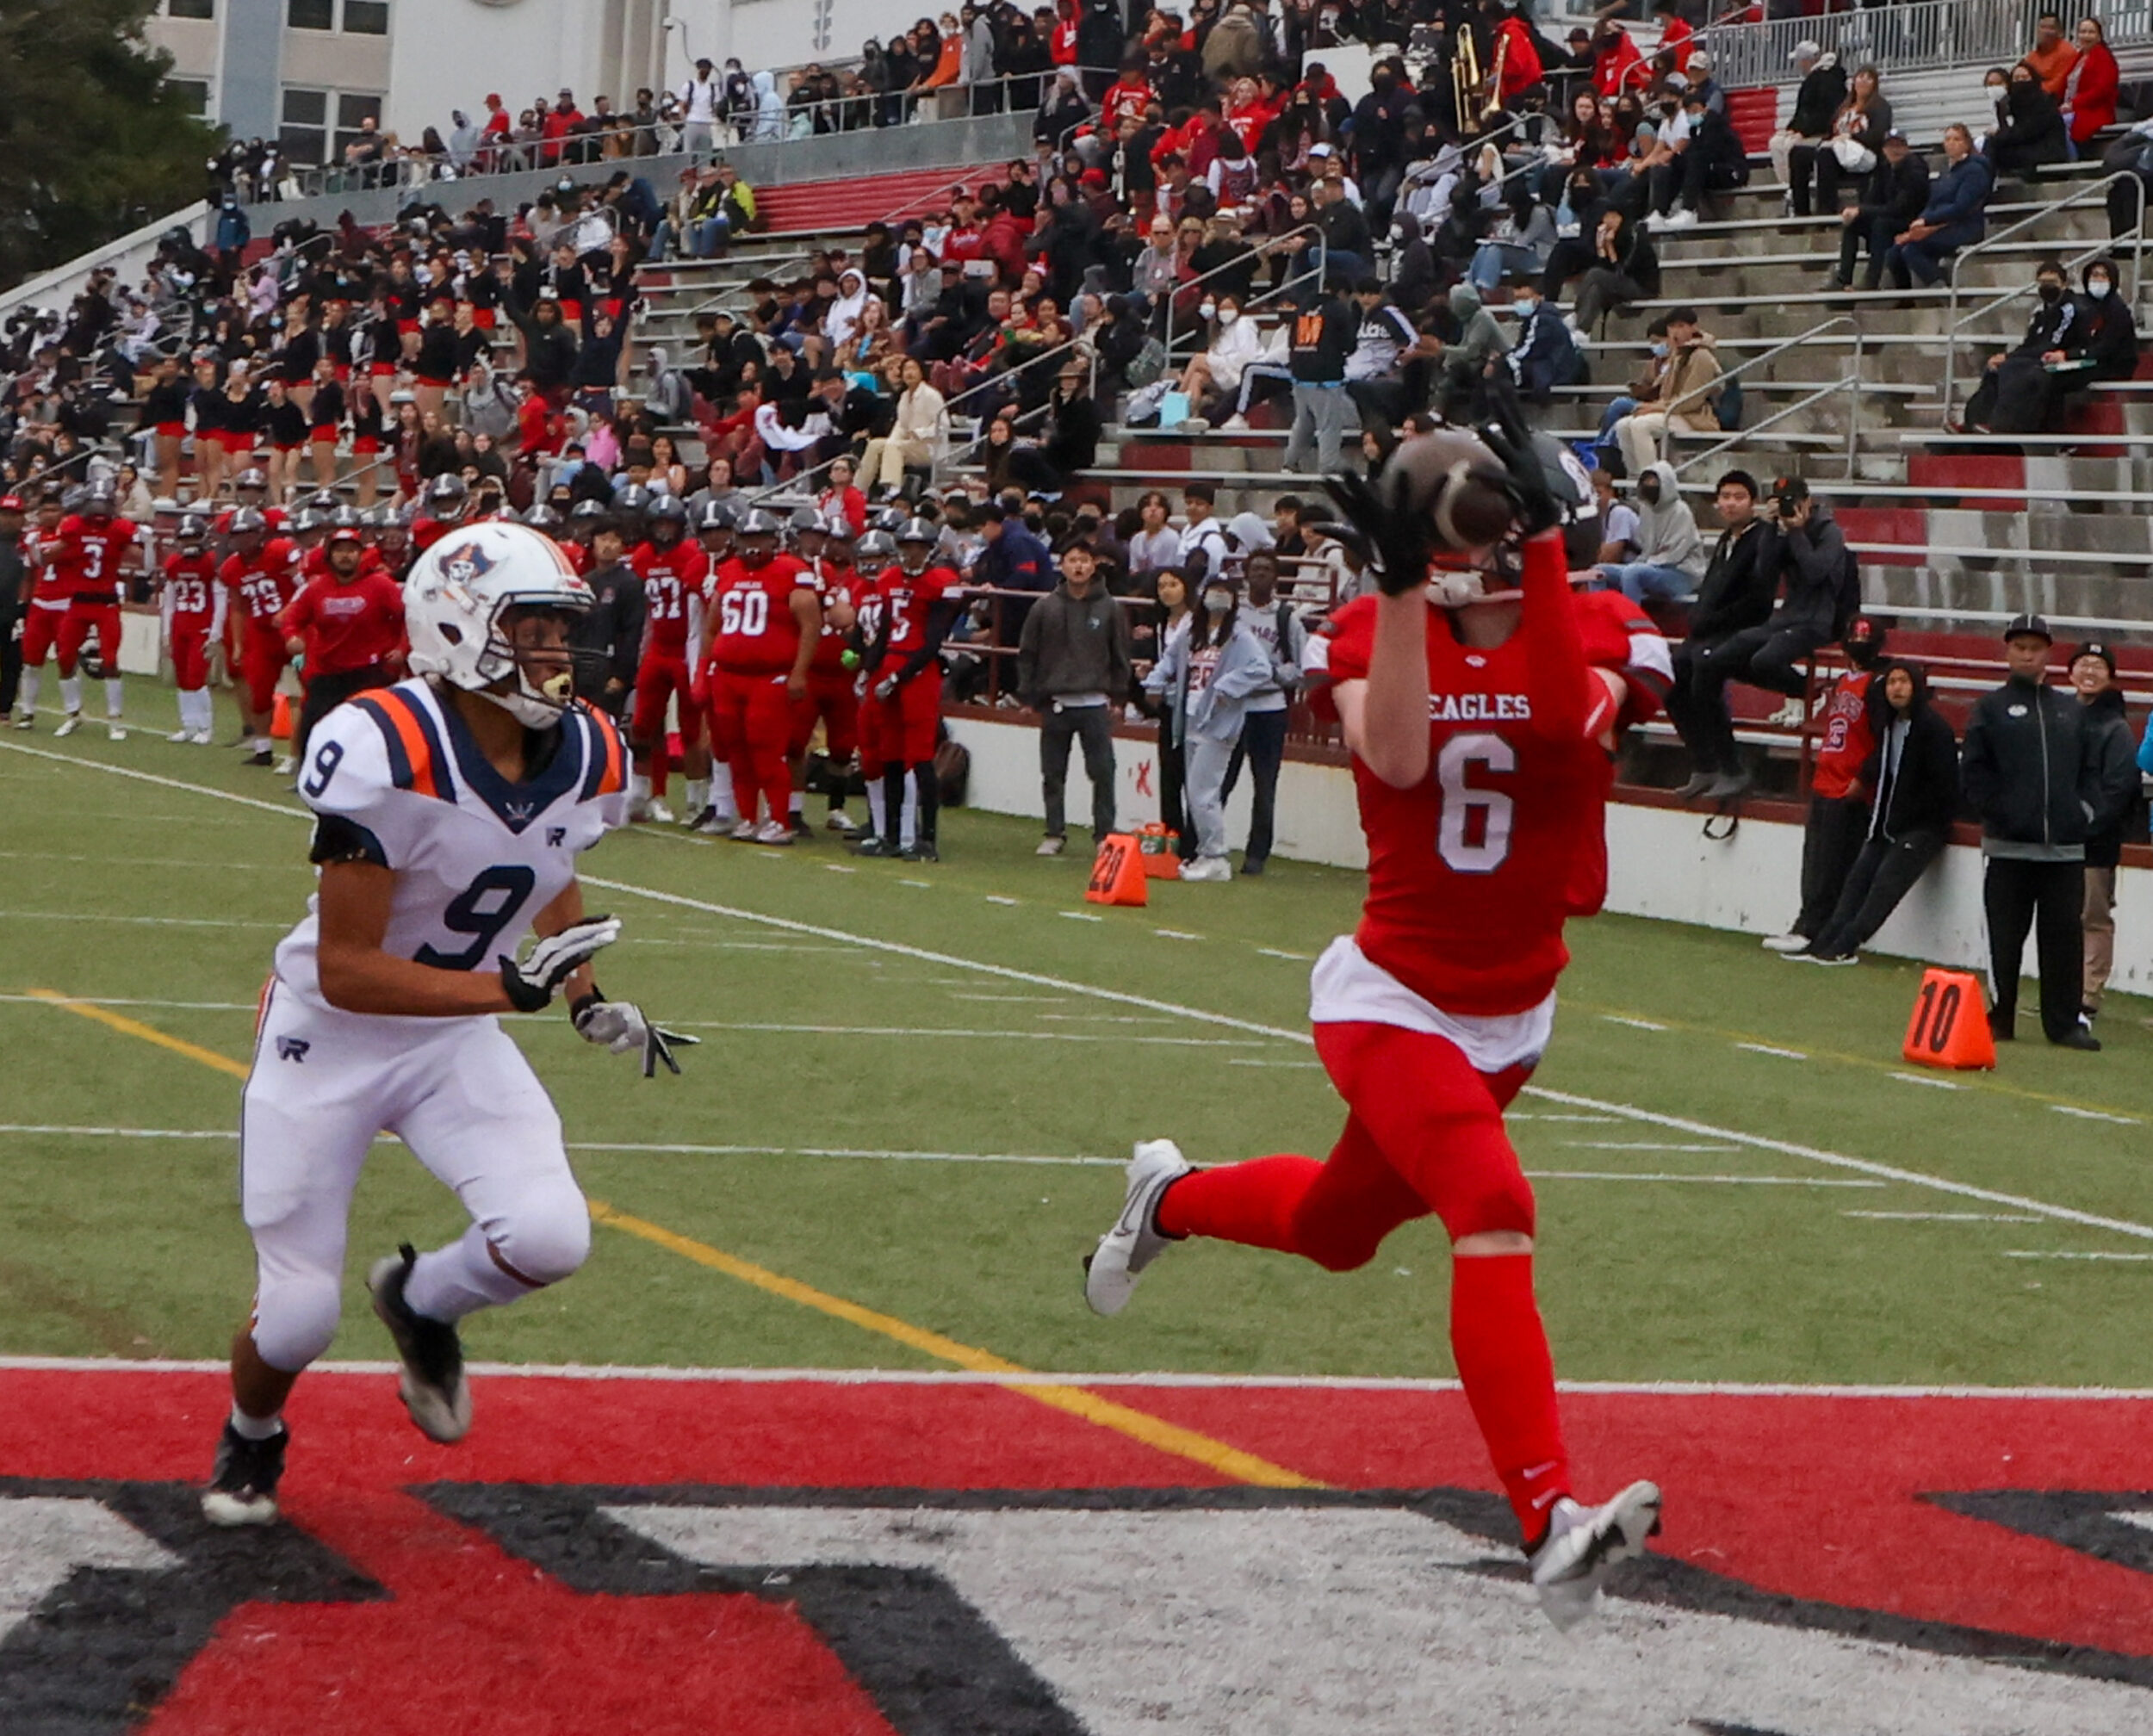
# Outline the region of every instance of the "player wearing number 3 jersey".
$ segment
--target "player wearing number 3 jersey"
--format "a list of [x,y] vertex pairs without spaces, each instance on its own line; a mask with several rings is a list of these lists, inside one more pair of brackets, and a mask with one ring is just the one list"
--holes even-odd
[[551,1101],[496,1015],[537,1011],[564,993],[579,1033],[615,1051],[640,1047],[647,1076],[676,1042],[627,1002],[606,1002],[592,981],[590,958],[618,933],[617,921],[585,916],[574,859],[625,818],[626,750],[610,720],[571,703],[570,632],[592,594],[549,538],[518,524],[487,523],[452,529],[418,561],[405,592],[413,679],[355,697],[315,728],[298,788],[318,817],[311,855],[320,871],[307,916],[277,946],[242,1101],[240,1195],[258,1261],[252,1316],[233,1345],[233,1399],[203,1510],[218,1525],[272,1520],[285,1448],[282,1403],[300,1373],[327,1348],[338,1325],[349,1204],[377,1132],[395,1133],[472,1214],[463,1236],[422,1256],[407,1248],[373,1267],[369,1286],[402,1361],[401,1394],[416,1425],[437,1442],[460,1439],[471,1420],[456,1321],[568,1277],[586,1256],[590,1225]]
[[[1123,1215],[1089,1262],[1086,1293],[1099,1312],[1118,1312],[1143,1268],[1175,1239],[1200,1235],[1300,1255],[1335,1272],[1363,1267],[1397,1224],[1434,1213],[1453,1241],[1451,1344],[1461,1381],[1517,1518],[1547,1613],[1563,1627],[1584,1615],[1608,1566],[1638,1550],[1658,1521],[1658,1490],[1638,1483],[1598,1510],[1573,1502],[1549,1351],[1534,1296],[1531,1257],[1536,1206],[1502,1117],[1549,1041],[1567,918],[1598,909],[1604,891],[1604,808],[1617,731],[1652,710],[1670,672],[1665,641],[1617,594],[1573,599],[1553,509],[1523,439],[1490,430],[1486,443],[1449,432],[1408,443],[1375,487],[1341,487],[1341,503],[1380,551],[1383,593],[1345,604],[1308,666],[1329,678],[1322,698],[1344,725],[1369,856],[1369,886],[1359,931],[1332,944],[1312,971],[1312,1013],[1317,1051],[1350,1114],[1327,1162],[1288,1154],[1194,1171],[1167,1140],[1138,1144]],[[1523,536],[1521,589],[1493,592],[1428,530],[1430,506],[1414,494],[1414,472],[1436,476],[1434,523],[1446,523],[1440,490],[1491,485],[1512,497]],[[1426,584],[1430,555],[1449,564]]]

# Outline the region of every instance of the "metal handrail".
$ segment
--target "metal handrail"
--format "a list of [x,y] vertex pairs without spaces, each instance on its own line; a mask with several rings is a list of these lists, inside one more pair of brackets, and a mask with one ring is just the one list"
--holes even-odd
[[[1967,261],[2050,216],[2060,214],[2099,195],[2105,206],[2106,189],[2119,182],[2131,184],[2137,202],[2138,217],[2131,230],[2131,295],[2139,294],[2148,201],[2144,182],[2133,170],[2114,172],[2044,206],[1994,234],[1987,236],[1952,255],[1945,341],[1945,371],[1941,397],[1947,414],[1952,401],[1959,331],[1969,323],[2035,291],[2030,283],[2003,293],[1961,316],[1960,312],[1960,271]],[[2113,253],[2116,237],[2108,239],[2063,262],[2067,271]]]
[[[1794,84],[1801,76],[1791,62],[1791,52],[1801,40],[1812,40],[1850,65],[1858,59],[1886,71],[1935,70],[2013,64],[2033,43],[2038,16],[2056,9],[2052,0],[1916,0],[1916,3],[1900,3],[1756,22],[1710,24],[1699,34],[1699,45],[1711,52],[1715,75],[1728,89]],[[2114,0],[2100,9],[2108,45],[2114,50],[2153,40],[2153,13],[2139,0]]]
[[1678,478],[1685,470],[1708,461],[1815,404],[1843,392],[1851,393],[1849,438],[1846,456],[1846,480],[1852,480],[1856,459],[1859,394],[1864,382],[1858,375],[1848,375],[1792,402],[1750,427],[1730,433],[1725,437],[1673,466]]
[[1313,275],[1320,282],[1327,270],[1327,242],[1320,226],[1312,220],[1275,236],[1265,236],[1266,245],[1254,248],[1255,264],[1247,259],[1232,259],[1186,282],[1175,283],[1165,293],[1166,311],[1163,343],[1170,363],[1173,342],[1173,304],[1181,294],[1214,277],[1244,268],[1254,270],[1266,252],[1276,251],[1275,245],[1300,235],[1313,235],[1318,252],[1314,272],[1288,270],[1271,289],[1250,296],[1244,304],[1244,311],[1275,298]]

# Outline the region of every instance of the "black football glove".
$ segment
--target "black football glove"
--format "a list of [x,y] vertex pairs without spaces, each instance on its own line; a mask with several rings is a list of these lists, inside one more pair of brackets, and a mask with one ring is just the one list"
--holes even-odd
[[622,926],[618,919],[596,915],[570,926],[557,933],[537,939],[521,964],[505,955],[497,955],[503,985],[516,1011],[535,1014],[548,1005],[562,983],[578,968],[618,937]]
[[1346,473],[1326,477],[1323,485],[1348,522],[1363,534],[1374,557],[1373,568],[1377,586],[1387,596],[1410,592],[1425,581],[1436,545],[1429,513],[1410,512],[1396,502],[1397,490],[1355,474]]
[[1504,412],[1478,431],[1480,440],[1505,468],[1501,486],[1514,504],[1519,531],[1527,538],[1560,524],[1563,514],[1547,483],[1546,474],[1533,446],[1531,434],[1513,414]]

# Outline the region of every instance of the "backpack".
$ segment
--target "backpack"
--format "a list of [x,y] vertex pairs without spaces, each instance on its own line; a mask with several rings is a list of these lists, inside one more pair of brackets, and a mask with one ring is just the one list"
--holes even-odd
[[1743,387],[1739,377],[1729,377],[1716,397],[1715,407],[1721,431],[1733,432],[1740,431],[1745,406]]
[[1139,388],[1151,385],[1159,380],[1165,367],[1167,354],[1163,344],[1157,337],[1147,334],[1137,355],[1127,363],[1123,371],[1124,381],[1129,387]]
[[941,804],[946,807],[964,805],[968,788],[971,758],[968,748],[944,733],[944,738],[936,747],[933,765]]

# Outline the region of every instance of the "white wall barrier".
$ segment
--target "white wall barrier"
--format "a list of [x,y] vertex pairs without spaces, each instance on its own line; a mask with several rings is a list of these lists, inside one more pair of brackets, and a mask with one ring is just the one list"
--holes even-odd
[[[1785,822],[1745,819],[1731,840],[1704,839],[1702,812],[1617,803],[1609,808],[1610,911],[1761,935],[1784,932],[1798,910],[1802,828]],[[1980,970],[1987,964],[1979,851],[1955,845],[1929,870],[1871,945],[1871,951]],[[1281,774],[1275,853],[1283,858],[1352,868],[1366,865],[1350,776],[1343,768],[1288,761]],[[1039,818],[1043,810],[1035,727],[1024,723],[952,717],[949,729],[973,756],[968,804],[996,812]],[[2153,875],[2126,870],[2119,880],[2114,989],[2153,995]],[[1149,741],[1116,740],[1120,823],[1129,826],[1157,818],[1156,751]],[[1071,828],[1087,826],[1091,789],[1079,753],[1072,753],[1066,805]],[[1237,848],[1246,834],[1248,795],[1244,785],[1228,803],[1229,836]]]

